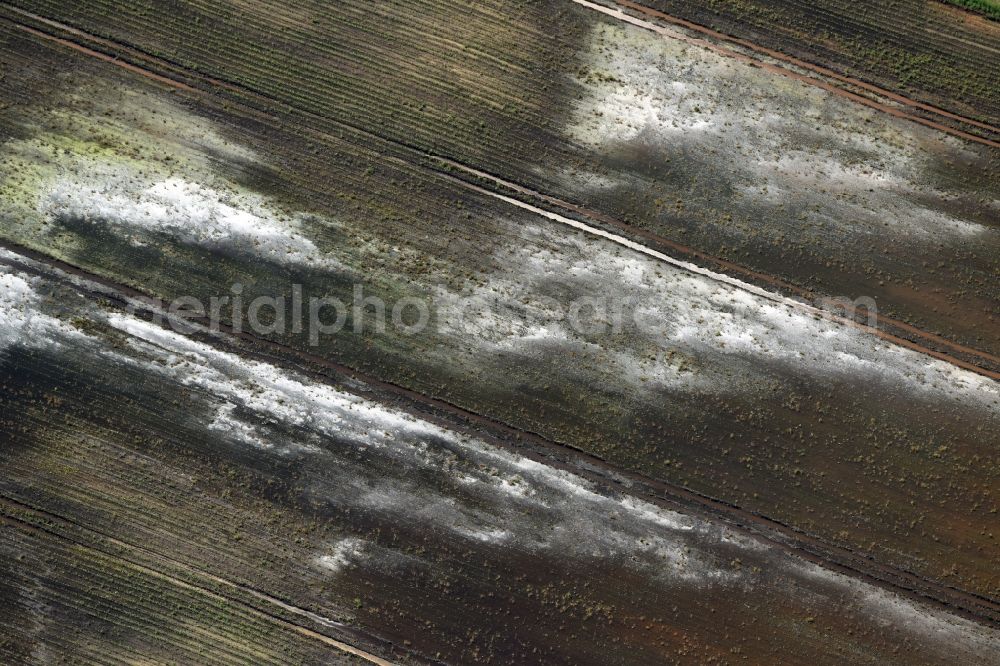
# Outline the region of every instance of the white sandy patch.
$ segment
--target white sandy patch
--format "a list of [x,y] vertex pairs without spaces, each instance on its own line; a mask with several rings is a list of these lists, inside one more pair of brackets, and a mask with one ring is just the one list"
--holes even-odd
[[[225,431],[238,441],[267,450],[291,450],[302,442],[255,424],[271,422],[294,426],[307,434],[308,453],[335,460],[342,455],[339,446],[353,446],[365,451],[365,458],[385,470],[399,470],[400,480],[359,479],[354,458],[322,465],[345,475],[325,481],[323,486],[339,504],[345,502],[370,510],[400,514],[409,520],[481,543],[510,543],[521,549],[555,551],[580,557],[616,558],[670,579],[691,582],[738,582],[738,576],[686,548],[687,536],[696,532],[702,540],[730,543],[734,537],[728,531],[637,500],[605,496],[583,478],[456,433],[264,363],[248,361],[127,315],[110,315],[108,323],[134,337],[132,347],[148,369],[205,392],[222,403],[207,428]],[[413,473],[440,475],[445,488],[449,479],[458,487],[472,489],[481,499],[471,506],[439,491]],[[345,547],[325,556],[324,565],[335,570],[343,567],[353,551]],[[518,507],[537,513],[537,520],[516,519]],[[254,413],[253,423],[239,417],[240,413]]]
[[[220,351],[179,334],[131,316],[110,314],[107,322],[134,337],[133,344],[144,353],[165,357],[164,363],[149,363],[150,369],[171,376],[185,385],[198,387],[231,404],[284,424],[313,431],[321,435],[353,439],[371,446],[386,446],[402,435],[411,438],[430,435],[446,437],[446,433],[439,428],[330,387],[310,382],[265,363],[251,361]],[[214,422],[218,426],[234,419],[234,409],[227,406]],[[237,438],[253,432],[252,426],[234,431]]]
[[536,519],[530,523],[503,520],[503,513],[495,517],[494,529],[478,532],[492,535],[502,531],[504,540],[523,548],[556,552],[582,558],[615,559],[667,580],[699,585],[712,583],[748,585],[752,582],[721,562],[712,561],[698,544],[726,544],[747,550],[760,550],[759,542],[736,534],[727,528],[702,521],[630,496],[614,497],[600,494],[591,482],[576,475],[477,441],[468,440],[464,442],[474,460],[481,455],[490,469],[485,478],[495,480],[487,486],[496,492],[498,507],[533,506]]
[[[679,82],[674,82],[660,91],[664,95],[656,99],[651,95],[620,86],[612,86],[605,97],[598,100],[591,99],[584,102],[577,109],[580,115],[603,119],[601,123],[586,138],[597,138],[602,142],[624,142],[637,138],[650,127],[655,127],[659,137],[674,133],[678,134],[708,130],[713,124],[710,116],[695,110],[694,102],[684,92],[686,86]],[[651,76],[656,76],[656,72],[651,72]]]
[[485,543],[498,545],[508,541],[512,535],[510,531],[503,529],[471,529],[458,527],[456,531],[468,538]]
[[343,265],[308,237],[310,223],[334,226],[336,221],[286,209],[279,202],[239,185],[233,174],[249,166],[268,168],[250,147],[226,140],[221,127],[172,103],[126,90],[90,91],[85,82],[80,90],[65,93],[72,103],[23,113],[23,137],[10,138],[1,145],[9,177],[0,182],[3,196],[0,205],[18,234],[29,236],[43,235],[46,243],[55,247],[66,241],[59,222],[83,222],[109,231],[138,247],[164,242],[164,236],[177,243],[199,246],[221,254],[232,254],[324,271],[343,271]]
[[20,275],[5,272],[0,274],[0,346],[6,347],[21,340],[23,331],[29,324],[34,315],[33,307],[37,298],[29,282]]
[[[625,380],[635,386],[660,386],[689,391],[743,392],[759,386],[760,376],[747,363],[776,362],[794,371],[882,381],[898,386],[900,391],[915,391],[960,403],[972,400],[1000,412],[1000,389],[997,382],[948,363],[884,341],[864,331],[823,317],[821,312],[731,278],[687,269],[680,261],[670,264],[599,238],[521,223],[514,233],[525,237],[496,252],[499,269],[484,284],[472,285],[462,294],[441,290],[436,300],[444,333],[475,341],[474,353],[521,354],[543,364],[575,353],[574,365],[585,366],[614,384]],[[570,317],[572,299],[594,301],[602,310],[592,317]],[[560,299],[543,295],[550,293],[568,294]]]
[[340,541],[334,545],[331,552],[317,557],[317,565],[330,573],[337,574],[341,572],[363,557],[366,545],[365,541],[354,538],[348,538]]
[[65,178],[56,182],[44,193],[38,209],[49,220],[61,217],[72,217],[98,226],[106,225],[121,233],[131,234],[130,240],[141,245],[150,239],[143,232],[155,232],[167,234],[182,242],[224,252],[234,252],[280,263],[290,263],[328,270],[342,270],[342,264],[320,252],[313,242],[302,234],[300,217],[280,214],[258,195],[216,189],[178,178],[174,178],[146,184],[137,174],[123,168],[104,170],[102,177]]
[[[996,232],[972,220],[959,219],[925,206],[916,199],[933,188],[922,175],[922,164],[931,158],[923,141],[925,131],[847,102],[813,86],[737,62],[704,48],[628,26],[599,24],[594,30],[582,84],[587,92],[576,105],[567,133],[574,140],[606,154],[633,143],[656,148],[664,157],[684,148],[715,163],[700,179],[725,179],[725,185],[743,193],[749,202],[813,210],[809,220],[829,230],[833,241],[844,240],[844,233],[866,237],[888,231],[917,239],[954,242]],[[565,175],[568,185],[593,193],[614,188],[642,188],[628,171],[620,173]],[[759,233],[774,233],[775,224],[763,224]],[[705,168],[690,162],[686,169]]]
[[0,266],[0,352],[15,344],[32,348],[57,348],[70,340],[83,340],[86,336],[68,323],[43,312],[42,307],[42,297],[36,292],[37,278]]
[[260,429],[233,416],[237,405],[231,403],[227,403],[219,407],[213,420],[208,425],[208,429],[219,432],[234,438],[243,443],[262,449],[272,449],[273,445]]

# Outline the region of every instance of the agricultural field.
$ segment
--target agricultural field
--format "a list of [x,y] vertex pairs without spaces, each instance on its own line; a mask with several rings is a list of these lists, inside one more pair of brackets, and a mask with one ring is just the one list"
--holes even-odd
[[[419,2],[378,10],[365,3],[164,3],[123,6],[109,0],[63,7],[61,3],[19,3],[23,11],[6,10],[11,19],[78,40],[81,36],[51,23],[60,20],[88,31],[84,41],[95,49],[257,108],[289,110],[308,126],[330,133],[360,131],[409,150],[413,159],[431,160],[440,168],[487,173],[490,188],[505,191],[505,181],[554,198],[563,205],[626,226],[626,235],[698,257],[752,281],[769,275],[769,287],[803,298],[874,297],[885,322],[912,337],[914,328],[933,336],[936,349],[1000,369],[1000,338],[996,331],[996,211],[1000,187],[995,150],[942,133],[952,119],[934,115],[933,130],[892,117],[900,113],[923,121],[923,110],[841,81],[804,77],[799,66],[747,66],[745,53],[645,15],[626,23],[620,8],[573,0],[556,3],[483,3]],[[987,120],[958,132],[996,147],[1000,139]],[[978,77],[997,75],[988,51],[969,56]],[[1000,28],[989,23],[983,41],[996,44]],[[870,240],[891,234],[889,253]],[[996,100],[982,100],[979,110],[997,109]],[[995,93],[1000,87],[994,79],[980,86]],[[207,39],[188,38],[185,30],[211,36]],[[460,40],[450,29],[462,25]]]
[[1000,46],[998,24],[941,3],[906,2],[849,12],[843,4],[634,2],[262,2],[70,3],[22,0],[0,4],[0,620],[0,661],[136,663],[1000,663],[1000,495],[1000,179],[994,69],[973,63]]
[[9,252],[1,258],[4,405],[3,438],[0,565],[6,573],[0,619],[9,631],[0,648],[10,661],[85,658],[110,663],[149,655],[191,663],[359,663],[345,645],[377,664],[380,652],[396,663],[649,663],[736,658],[757,663],[785,659],[837,664],[858,656],[932,664],[957,655],[974,663],[997,663],[1000,633],[920,600],[796,557],[781,542],[741,530],[721,518],[639,497],[640,486],[595,477],[587,460],[565,453],[560,459],[508,435],[473,430],[453,417],[336,373],[304,373],[269,364],[228,336],[202,341],[200,331],[184,336],[150,320],[150,310],[113,307],[102,285]]

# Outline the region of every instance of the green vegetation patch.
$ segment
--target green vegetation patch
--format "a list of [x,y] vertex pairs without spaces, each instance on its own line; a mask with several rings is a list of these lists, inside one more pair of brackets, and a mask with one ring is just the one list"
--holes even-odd
[[980,13],[994,20],[1000,20],[1000,3],[993,0],[946,0],[951,4],[972,10]]

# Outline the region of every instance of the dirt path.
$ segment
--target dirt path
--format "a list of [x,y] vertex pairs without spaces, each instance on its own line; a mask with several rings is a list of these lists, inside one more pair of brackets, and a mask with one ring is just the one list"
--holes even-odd
[[100,52],[88,48],[75,42],[46,33],[28,26],[18,24],[18,27],[28,33],[44,39],[50,40],[94,58],[119,66],[129,71],[146,77],[176,89],[193,92],[195,90],[186,84],[144,69]]

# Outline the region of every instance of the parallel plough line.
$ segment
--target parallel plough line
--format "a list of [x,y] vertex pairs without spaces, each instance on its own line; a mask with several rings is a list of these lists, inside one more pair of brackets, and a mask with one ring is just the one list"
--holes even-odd
[[356,656],[379,666],[392,666],[392,662],[343,642],[255,607],[244,602],[198,585],[183,580],[159,570],[121,556],[112,554],[94,546],[71,538],[52,529],[43,527],[21,519],[2,509],[4,504],[13,505],[21,510],[44,515],[47,521],[66,523],[77,529],[86,531],[122,549],[143,551],[156,558],[227,588],[240,590],[267,604],[293,614],[308,618],[317,624],[328,627],[343,625],[282,601],[264,593],[207,572],[144,547],[122,541],[58,515],[30,506],[11,496],[0,494],[0,522],[9,521],[21,529],[36,530],[124,562],[153,576],[167,581],[176,586],[241,607],[279,625],[321,642],[342,652]]

